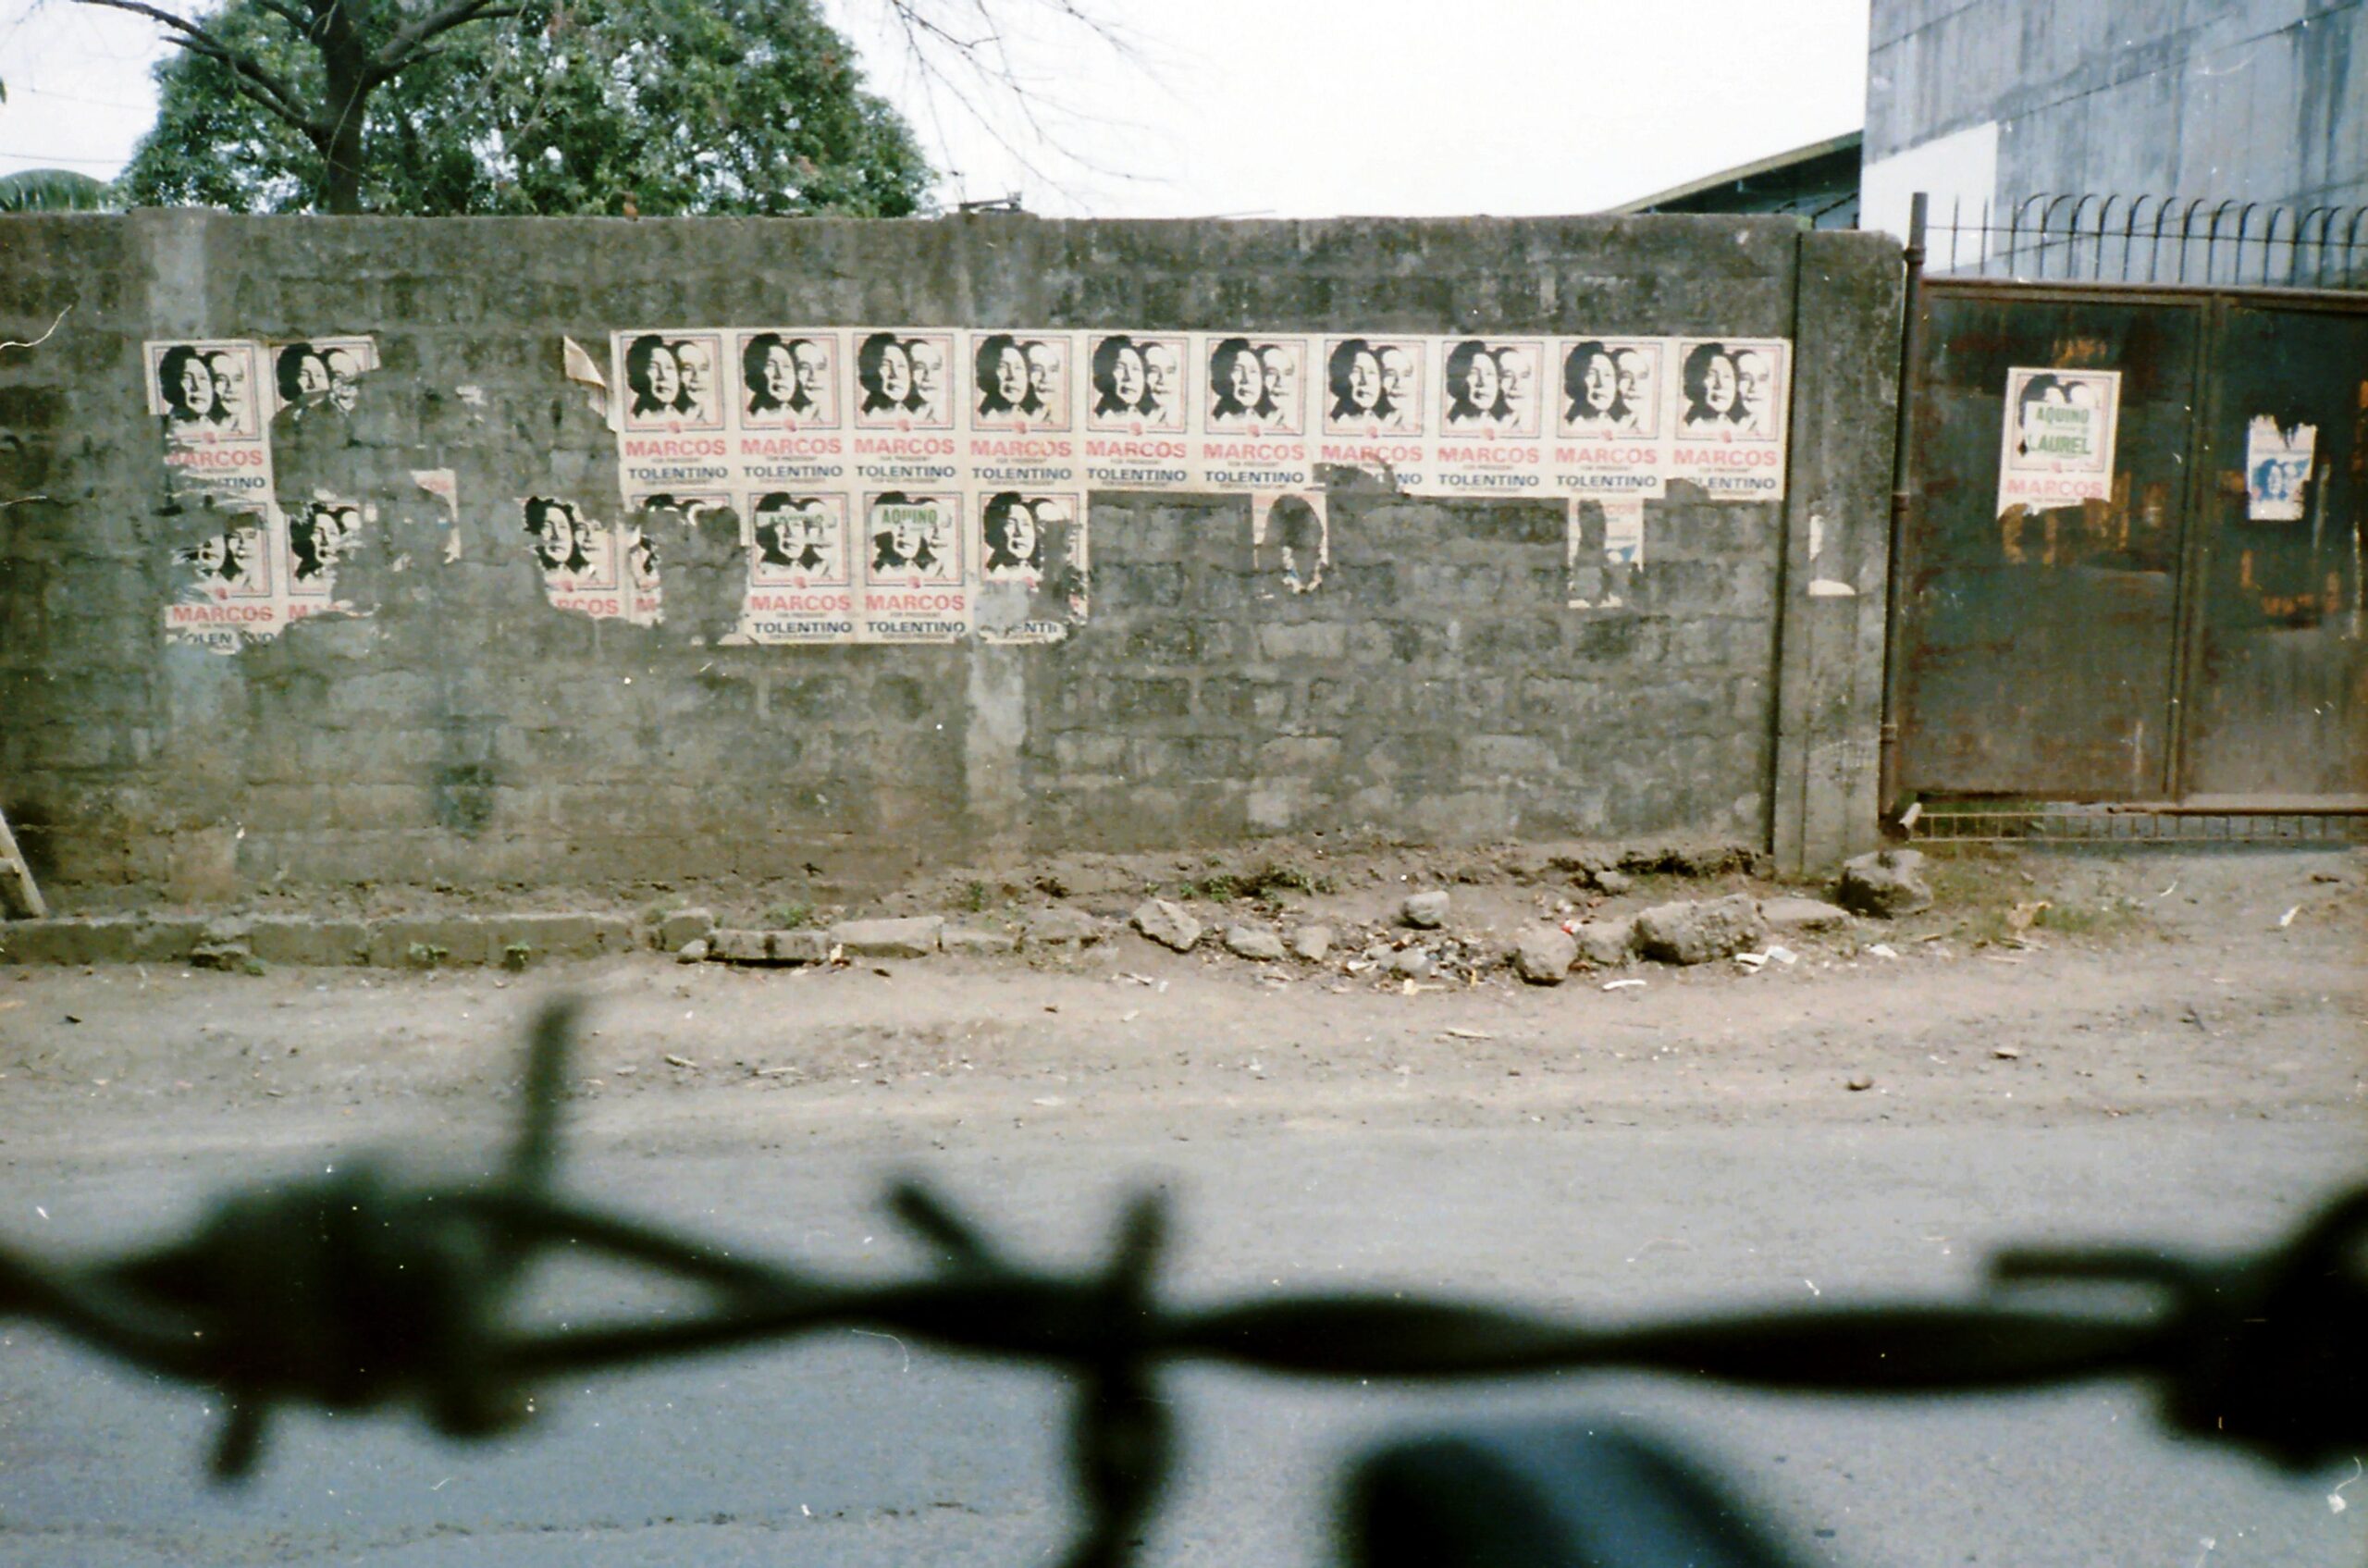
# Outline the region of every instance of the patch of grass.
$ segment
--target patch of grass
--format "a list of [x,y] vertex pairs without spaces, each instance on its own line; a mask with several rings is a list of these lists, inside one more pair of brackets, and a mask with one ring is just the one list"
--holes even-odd
[[985,881],[972,880],[966,884],[961,900],[962,907],[968,912],[975,914],[981,913],[988,907],[990,890]]
[[534,951],[530,945],[523,942],[517,942],[505,945],[501,954],[503,967],[513,972],[524,971],[532,961]]
[[406,948],[406,960],[413,968],[430,969],[440,967],[450,956],[450,949],[440,945],[412,943]]
[[793,901],[776,905],[765,912],[769,929],[784,930],[796,930],[807,926],[814,920],[815,909],[809,902]]
[[1186,899],[1202,899],[1216,903],[1245,901],[1274,903],[1286,892],[1325,895],[1337,891],[1337,884],[1329,877],[1307,872],[1294,866],[1268,864],[1244,876],[1229,871],[1217,871],[1200,879],[1177,883],[1177,896]]
[[1179,883],[1177,887],[1178,897],[1188,900],[1202,899],[1220,903],[1228,903],[1246,895],[1241,881],[1229,872],[1218,872],[1202,879]]

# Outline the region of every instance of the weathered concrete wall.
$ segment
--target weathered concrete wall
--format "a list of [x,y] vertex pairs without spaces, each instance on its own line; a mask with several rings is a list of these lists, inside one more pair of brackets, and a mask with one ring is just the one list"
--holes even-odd
[[[1138,848],[1361,827],[1429,838],[1713,833],[1778,844],[1792,861],[1824,861],[1869,839],[1899,270],[1880,236],[1799,233],[1787,220],[1683,218],[1268,223],[278,220],[151,213],[0,221],[0,339],[50,339],[0,359],[0,799],[47,883],[208,899],[264,883],[431,882],[549,887],[820,868],[848,883],[883,882],[919,863],[991,861],[1050,848]],[[729,519],[669,541],[661,625],[598,622],[550,609],[518,528],[518,496],[616,497],[615,438],[561,375],[562,338],[596,344],[624,324],[799,320],[1178,328],[1576,331],[1794,337],[1798,348],[1788,503],[1708,503],[1687,483],[1646,506],[1646,571],[1620,609],[1567,610],[1562,511],[1532,501],[1418,502],[1346,473],[1330,494],[1332,569],[1320,593],[1289,595],[1256,569],[1246,500],[1097,496],[1091,621],[1067,642],[1045,647],[726,647],[743,570]],[[158,430],[142,406],[143,338],[376,334],[383,359],[364,413],[334,446],[279,451],[281,493],[317,484],[376,504],[376,534],[339,568],[339,589],[363,614],[310,620],[228,658],[163,640],[173,551],[202,525],[166,499]],[[436,468],[458,475],[458,524],[410,475]]]
[[2241,6],[2182,0],[2115,0],[2111,5],[2031,5],[2011,0],[1874,0],[1864,155],[1868,167],[1949,134],[1992,123],[1997,127],[1995,191],[1972,192],[2009,204],[2042,192],[2144,193],[2311,206],[2368,203],[2368,5],[2362,0],[2253,0]]

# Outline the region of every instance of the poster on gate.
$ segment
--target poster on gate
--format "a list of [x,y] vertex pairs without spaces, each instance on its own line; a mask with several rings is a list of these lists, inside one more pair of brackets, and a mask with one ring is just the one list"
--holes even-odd
[[1997,509],[2002,514],[2014,506],[2034,511],[2111,498],[2121,379],[2120,372],[2010,367],[2004,392]]

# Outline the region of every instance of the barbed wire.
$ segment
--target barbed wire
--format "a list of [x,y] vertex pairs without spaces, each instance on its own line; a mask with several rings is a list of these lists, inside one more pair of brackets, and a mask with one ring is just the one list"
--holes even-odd
[[[233,1192],[185,1240],[108,1262],[43,1260],[0,1246],[0,1313],[36,1320],[136,1367],[204,1388],[228,1407],[210,1465],[226,1481],[254,1471],[276,1408],[303,1402],[339,1412],[412,1409],[447,1438],[478,1438],[524,1424],[541,1381],[853,1327],[914,1338],[952,1352],[1041,1364],[1077,1380],[1069,1457],[1085,1519],[1066,1560],[1074,1568],[1114,1568],[1128,1560],[1155,1505],[1177,1440],[1155,1379],[1166,1365],[1193,1360],[1315,1378],[1445,1380],[1611,1369],[1675,1374],[1779,1390],[1919,1395],[2016,1389],[2107,1377],[2154,1380],[2166,1424],[2300,1469],[2354,1451],[2368,1436],[2368,1186],[2341,1197],[2284,1243],[2251,1256],[2209,1260],[2134,1248],[2010,1250],[1994,1259],[1990,1287],[1971,1301],[1838,1304],[1604,1327],[1476,1303],[1351,1292],[1286,1293],[1190,1308],[1166,1305],[1154,1289],[1167,1224],[1165,1204],[1148,1193],[1128,1200],[1100,1266],[1059,1274],[1015,1259],[939,1193],[911,1181],[891,1187],[889,1207],[933,1256],[921,1277],[882,1284],[842,1280],[790,1262],[740,1258],[708,1241],[570,1200],[557,1190],[561,1108],[576,1005],[565,999],[544,1007],[531,1028],[523,1113],[506,1166],[484,1184],[401,1185],[367,1164],[294,1186]],[[529,1264],[551,1251],[598,1254],[700,1289],[708,1299],[696,1315],[530,1328],[507,1318]],[[2078,1307],[2034,1303],[2024,1287],[2122,1286]]]

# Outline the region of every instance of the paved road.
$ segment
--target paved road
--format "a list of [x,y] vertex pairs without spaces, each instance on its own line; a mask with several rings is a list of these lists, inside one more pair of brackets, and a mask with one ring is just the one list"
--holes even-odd
[[[964,1195],[1018,1244],[1077,1259],[1096,1246],[1122,1177],[1165,1179],[1183,1204],[1172,1288],[1185,1294],[1340,1281],[1451,1290],[1607,1314],[1962,1286],[1983,1245],[2004,1239],[2141,1232],[2190,1244],[2238,1240],[2282,1227],[2362,1162],[2357,1114],[2179,1115],[2019,1125],[1543,1126],[1507,1117],[1447,1130],[1381,1119],[1249,1128],[1212,1111],[951,1127],[883,1116],[814,1126],[766,1106],[731,1110],[598,1111],[575,1156],[583,1187],[635,1209],[850,1268],[910,1264],[869,1202],[883,1169],[919,1167]],[[21,1326],[0,1337],[0,1564],[360,1563],[375,1568],[1044,1562],[1063,1529],[1056,1388],[1034,1373],[983,1368],[858,1334],[549,1391],[546,1423],[525,1438],[459,1450],[399,1422],[301,1418],[283,1430],[257,1483],[226,1495],[198,1478],[209,1426],[203,1396],[131,1378]],[[2357,1564],[2368,1551],[2368,1482],[2339,1514],[2325,1500],[2351,1469],[2296,1480],[2154,1434],[2135,1391],[2112,1386],[2010,1400],[1893,1406],[1745,1398],[1622,1378],[1427,1393],[1324,1389],[1204,1373],[1171,1384],[1190,1456],[1150,1553],[1156,1564],[1320,1563],[1338,1465],[1380,1433],[1496,1415],[1646,1423],[1693,1442],[1777,1510],[1809,1561],[1856,1564]],[[162,1224],[223,1179],[330,1157],[223,1153],[219,1137],[166,1160],[49,1152],[19,1158],[0,1198],[10,1235],[104,1241]],[[605,1278],[550,1280],[570,1311],[639,1298]]]

